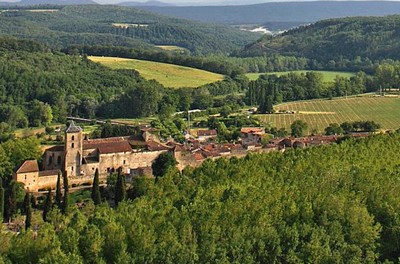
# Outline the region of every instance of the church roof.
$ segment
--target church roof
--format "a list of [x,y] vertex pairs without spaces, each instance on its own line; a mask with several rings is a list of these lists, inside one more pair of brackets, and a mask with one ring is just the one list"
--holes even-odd
[[111,142],[109,143],[99,144],[98,149],[100,154],[108,154],[126,152],[131,152],[132,150],[132,148],[128,141],[124,141],[120,142]]
[[39,168],[37,160],[26,160],[18,169],[16,172],[17,174],[19,173],[23,173],[38,172],[39,170]]
[[69,126],[66,131],[66,133],[74,133],[81,132],[82,130],[82,128],[76,125],[74,121],[72,120]]

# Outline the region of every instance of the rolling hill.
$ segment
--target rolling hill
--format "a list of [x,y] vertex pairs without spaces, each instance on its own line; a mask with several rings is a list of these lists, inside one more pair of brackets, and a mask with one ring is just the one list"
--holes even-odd
[[258,34],[246,32],[227,26],[205,24],[181,19],[171,18],[128,7],[92,5],[84,6],[65,6],[57,8],[58,12],[34,12],[27,10],[4,11],[0,13],[0,34],[11,35],[17,37],[36,40],[51,46],[65,47],[71,45],[107,45],[154,49],[154,45],[173,45],[185,48],[195,54],[216,53],[228,53],[254,41],[260,38]]
[[210,83],[223,80],[224,77],[221,75],[205,71],[187,67],[164,63],[154,62],[141,60],[110,57],[102,57],[90,56],[89,59],[95,62],[98,62],[105,66],[115,69],[133,69],[139,72],[141,76],[148,80],[155,79],[166,87],[176,88],[185,87],[198,87]]
[[269,27],[278,27],[281,29],[287,29],[295,25],[314,22],[325,19],[332,18],[359,16],[381,16],[393,14],[400,14],[400,2],[394,1],[297,1],[289,2],[277,2],[249,5],[223,6],[182,6],[164,7],[148,6],[139,8],[166,15],[206,22],[222,23],[234,25],[247,24],[254,24],[263,25],[268,24]]
[[90,0],[20,0],[22,1],[12,2],[0,2],[0,6],[24,6],[43,5],[93,5],[97,5],[98,3],[94,1]]
[[253,44],[248,46],[241,52],[240,56],[253,56],[277,54],[304,57],[318,61],[335,63],[339,61],[367,59],[375,60],[388,59],[400,59],[400,53],[397,52],[400,48],[400,16],[397,15],[382,17],[361,17],[345,18],[324,20],[310,25],[297,28],[277,36],[265,36]]

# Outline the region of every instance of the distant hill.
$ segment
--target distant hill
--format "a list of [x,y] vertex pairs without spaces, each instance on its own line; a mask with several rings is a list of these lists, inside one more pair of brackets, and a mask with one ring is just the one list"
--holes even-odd
[[229,53],[257,40],[260,35],[239,30],[228,26],[202,23],[168,17],[129,7],[93,5],[86,5],[82,6],[65,6],[59,7],[55,6],[56,10],[44,10],[40,6],[36,12],[22,9],[2,12],[0,16],[0,34],[11,35],[17,37],[36,40],[52,46],[64,47],[72,45],[106,45],[132,47],[138,48],[155,49],[154,45],[172,45],[185,48],[195,54],[218,53]]
[[[393,14],[400,14],[400,2],[396,1],[310,1],[308,2],[277,2],[251,5],[233,6],[200,6],[148,7],[140,7],[140,8],[161,14],[200,21],[212,22],[235,25],[242,24],[256,24],[263,25],[267,23],[283,22],[294,22],[298,25],[314,22],[324,19],[357,16],[381,16]],[[289,27],[284,28],[285,24],[281,24],[281,29],[288,29]],[[292,26],[292,24],[288,23],[287,26]]]
[[359,17],[335,19],[324,20],[308,26],[303,26],[297,29],[290,30],[283,34],[276,36],[265,36],[251,45],[249,45],[241,52],[241,56],[253,56],[279,54],[286,55],[299,56],[326,62],[332,61],[357,60],[357,57],[366,58],[373,60],[388,59],[400,59],[400,19],[400,15],[395,16],[377,17]]
[[20,0],[22,1],[14,2],[0,2],[0,6],[22,6],[41,5],[91,5],[97,5],[98,3],[94,1],[90,0]]
[[126,2],[122,2],[116,5],[123,6],[140,7],[147,6],[162,7],[171,6],[175,6],[172,4],[166,3],[159,1],[154,1],[140,2],[128,1]]

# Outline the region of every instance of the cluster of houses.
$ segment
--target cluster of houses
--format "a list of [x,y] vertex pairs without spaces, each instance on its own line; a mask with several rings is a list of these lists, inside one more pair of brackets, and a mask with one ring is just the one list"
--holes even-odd
[[64,140],[64,145],[50,147],[44,151],[41,165],[37,160],[27,160],[15,171],[14,176],[15,180],[24,183],[26,191],[35,192],[55,187],[59,173],[67,176],[70,184],[75,185],[87,184],[92,182],[94,173],[98,169],[101,180],[105,181],[108,175],[121,168],[128,180],[134,177],[152,174],[151,166],[154,161],[161,153],[169,152],[174,155],[178,163],[177,168],[182,170],[187,166],[197,167],[206,159],[216,159],[222,157],[243,157],[249,152],[266,152],[283,150],[289,148],[302,148],[312,146],[330,144],[338,140],[338,136],[315,136],[299,138],[272,138],[268,141],[265,140],[266,134],[264,128],[250,127],[241,129],[241,139],[239,143],[231,143],[221,144],[215,142],[218,135],[217,130],[198,130],[196,137],[187,139],[185,143],[181,144],[173,141],[167,142],[161,142],[151,129],[143,127],[141,136],[132,136],[97,139],[84,139],[83,130],[72,121],[70,125],[65,131]]

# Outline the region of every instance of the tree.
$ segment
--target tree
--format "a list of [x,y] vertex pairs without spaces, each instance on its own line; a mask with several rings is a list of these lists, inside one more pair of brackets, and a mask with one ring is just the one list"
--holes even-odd
[[104,242],[104,238],[102,236],[101,232],[97,226],[92,224],[88,224],[83,230],[79,240],[79,246],[80,252],[82,256],[85,260],[85,263],[98,263]]
[[337,123],[333,123],[331,124],[327,127],[325,129],[325,135],[340,135],[344,133],[344,131],[342,127],[338,124]]
[[4,203],[5,195],[3,186],[2,182],[2,178],[0,176],[0,225],[3,221],[4,213]]
[[10,221],[14,215],[16,211],[17,207],[17,185],[15,181],[12,181],[9,185],[7,191],[5,209],[5,215],[6,221]]
[[31,202],[30,193],[27,192],[25,198],[25,200],[26,204],[24,204],[26,217],[25,222],[25,229],[27,230],[29,229],[31,225],[32,215],[32,211]]
[[165,153],[161,153],[154,161],[152,165],[153,175],[157,177],[160,177],[164,175],[170,169],[175,167],[177,163],[176,159],[175,158],[172,153],[168,152],[163,152]]
[[62,200],[61,183],[61,173],[59,172],[58,174],[56,186],[55,203],[58,207],[59,208],[61,209],[62,207]]
[[49,189],[44,203],[43,212],[42,217],[43,215],[43,219],[46,223],[47,219],[47,216],[50,211],[52,207],[52,194],[51,189]]
[[67,214],[68,213],[69,203],[69,193],[68,178],[66,173],[64,173],[63,181],[64,185],[64,195],[63,199],[62,210],[63,214]]
[[126,190],[125,177],[126,176],[122,175],[122,170],[120,167],[118,170],[118,176],[116,185],[115,190],[115,204],[116,206],[122,201],[126,199]]
[[101,197],[99,187],[99,172],[97,168],[96,169],[93,182],[91,197],[95,205],[99,205],[101,202]]
[[291,135],[294,137],[300,137],[304,135],[304,131],[308,128],[308,124],[301,120],[295,120],[291,125]]

